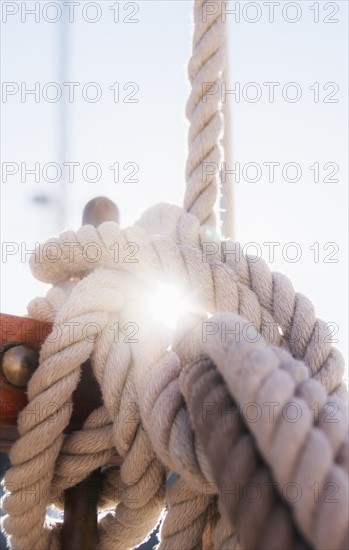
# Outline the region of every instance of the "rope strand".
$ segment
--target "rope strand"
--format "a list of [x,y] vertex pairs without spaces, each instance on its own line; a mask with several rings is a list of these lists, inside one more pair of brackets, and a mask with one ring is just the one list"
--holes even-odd
[[[189,79],[192,87],[186,108],[186,114],[189,121],[188,146],[188,156],[186,166],[186,190],[184,200],[184,207],[186,211],[195,215],[202,224],[216,226],[215,208],[218,192],[218,173],[222,157],[221,153],[220,140],[223,133],[223,120],[220,108],[220,96],[219,92],[225,61],[225,25],[222,21],[219,10],[209,16],[204,9],[207,3],[201,0],[196,0],[194,4],[194,31],[192,56],[189,62],[188,69]],[[221,7],[221,0],[216,3]]]

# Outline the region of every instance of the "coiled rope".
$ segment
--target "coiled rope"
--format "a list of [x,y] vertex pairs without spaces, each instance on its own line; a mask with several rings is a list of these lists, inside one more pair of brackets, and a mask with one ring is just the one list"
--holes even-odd
[[[206,3],[198,0],[194,6],[195,24],[193,54],[188,67],[192,90],[186,110],[190,123],[184,208],[161,204],[147,211],[133,227],[124,229],[109,221],[96,228],[86,225],[76,232],[68,231],[38,247],[31,260],[31,269],[36,278],[54,285],[45,298],[34,299],[27,309],[31,317],[54,322],[55,331],[42,346],[39,366],[28,386],[28,405],[21,413],[18,424],[20,437],[11,450],[12,467],[5,476],[4,525],[12,549],[59,549],[60,527],[45,523],[47,505],[62,503],[62,493],[108,461],[115,450],[124,458],[121,471],[104,471],[99,507],[113,510],[100,517],[98,549],[124,550],[141,544],[161,518],[161,549],[273,548],[278,532],[285,542],[296,541],[300,548],[347,548],[345,508],[348,480],[344,466],[347,455],[347,409],[341,400],[347,395],[342,380],[344,366],[341,354],[328,343],[326,323],[316,318],[311,301],[295,291],[286,276],[271,272],[262,260],[245,256],[236,242],[220,240],[214,226],[218,184],[216,175],[207,181],[202,176],[205,162],[221,163],[220,143],[223,125],[218,94],[203,93],[203,82],[220,83],[224,66],[224,27],[219,11],[205,21],[203,10]],[[238,479],[243,483],[295,483],[304,489],[311,480],[323,495],[327,484],[339,484],[339,505],[331,508],[323,500],[314,503],[307,495],[298,502],[284,502],[278,488],[274,489],[275,504],[270,508],[259,505],[255,520],[260,522],[252,534],[247,528],[250,512],[245,502],[223,505],[221,481]],[[301,407],[302,419],[298,424],[286,423],[280,416],[270,425],[263,420],[254,425],[246,415],[240,414],[241,427],[204,425],[200,421],[201,407],[207,394],[217,406],[224,399],[242,409],[250,401],[260,405],[268,400],[288,404],[291,399]],[[104,405],[90,415],[81,430],[64,437],[63,433],[70,420],[72,395],[78,383],[82,364],[89,358],[102,395]],[[146,298],[160,281],[177,286],[185,298],[196,303],[194,310],[180,319],[174,334],[150,316]],[[136,245],[136,261],[119,261],[114,250],[126,250],[129,243]],[[326,407],[333,402],[338,408],[338,422],[325,426]],[[125,338],[124,326],[131,321],[139,327],[136,341]],[[91,242],[99,251],[98,263],[90,261],[85,252]],[[239,339],[222,336],[227,324],[235,323]],[[252,326],[255,344],[245,340],[245,324]],[[228,438],[220,457],[210,437],[221,445]],[[166,479],[175,472],[175,480],[170,484]],[[310,413],[317,402],[316,418]],[[115,338],[115,326],[123,336]],[[210,332],[206,343],[203,330]],[[165,502],[169,512],[162,514]]]

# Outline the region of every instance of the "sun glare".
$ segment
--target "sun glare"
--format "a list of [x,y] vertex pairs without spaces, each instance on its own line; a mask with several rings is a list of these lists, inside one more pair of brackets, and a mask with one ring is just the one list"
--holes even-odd
[[187,300],[184,299],[177,287],[173,285],[164,283],[160,283],[156,292],[151,299],[151,309],[152,313],[157,320],[166,324],[171,328],[175,328],[178,316],[188,309],[188,305]]

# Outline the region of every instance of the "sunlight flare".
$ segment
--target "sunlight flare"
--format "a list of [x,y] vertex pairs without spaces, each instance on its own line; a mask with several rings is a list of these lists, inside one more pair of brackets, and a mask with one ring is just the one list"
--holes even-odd
[[183,297],[177,287],[171,284],[160,283],[156,291],[151,300],[151,311],[154,317],[159,321],[164,323],[171,328],[176,328],[177,317],[189,309],[188,300]]

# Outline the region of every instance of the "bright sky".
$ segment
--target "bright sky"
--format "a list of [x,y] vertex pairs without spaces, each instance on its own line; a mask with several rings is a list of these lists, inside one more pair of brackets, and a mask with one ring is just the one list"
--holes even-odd
[[[2,258],[2,312],[24,314],[28,300],[46,290],[33,279],[25,262],[25,251],[67,227],[78,229],[83,205],[93,196],[106,194],[119,205],[123,226],[132,223],[146,207],[160,201],[182,203],[187,124],[183,113],[189,91],[186,70],[191,44],[191,1],[161,1],[131,2],[75,2],[74,22],[68,23],[69,7],[68,2],[40,2],[36,20],[24,10],[33,9],[34,2],[2,2],[2,80],[5,86],[2,97],[2,239],[15,254]],[[230,7],[240,11],[240,22],[237,14],[227,14],[230,42],[231,88],[236,87],[237,92],[232,102],[234,166],[241,175],[234,188],[236,238],[243,243],[257,243],[257,249],[270,264],[270,242],[277,242],[272,268],[288,275],[297,289],[315,302],[318,316],[338,325],[337,346],[347,354],[347,168],[347,96],[348,2],[236,2],[231,0]],[[62,181],[52,184],[55,173],[46,163],[57,163],[62,170]],[[86,179],[95,177],[94,168],[86,163],[97,163],[102,174],[99,181],[90,184]],[[63,162],[77,163],[70,183],[68,168]],[[267,181],[271,163],[275,163],[275,182]],[[33,94],[25,95],[25,90],[34,89],[35,83],[39,94],[37,103]],[[38,163],[38,179],[24,171],[33,168]],[[275,92],[274,103],[268,99],[271,89]],[[96,93],[102,93],[99,101],[91,103]],[[68,101],[68,91],[75,94],[73,102]],[[52,102],[60,91],[63,99]],[[61,8],[61,21],[49,22],[58,17]],[[257,253],[251,244],[247,251]],[[274,23],[270,18],[274,4]],[[260,101],[252,102],[257,93]]]

